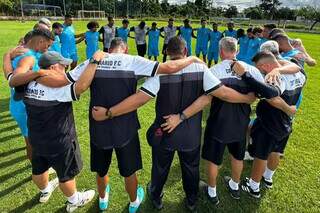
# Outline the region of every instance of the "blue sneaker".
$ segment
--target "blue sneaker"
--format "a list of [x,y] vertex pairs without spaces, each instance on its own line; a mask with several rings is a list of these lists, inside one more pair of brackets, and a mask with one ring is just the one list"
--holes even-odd
[[141,204],[144,199],[144,190],[140,185],[137,189],[137,196],[139,200],[139,202],[138,206],[131,206],[129,203],[129,213],[133,213],[137,212],[137,211],[139,208]]
[[106,193],[105,191],[106,195],[105,193],[105,199],[102,200],[99,196],[99,209],[102,211],[106,210],[108,208],[109,198],[110,190],[110,186],[109,183],[106,187]]

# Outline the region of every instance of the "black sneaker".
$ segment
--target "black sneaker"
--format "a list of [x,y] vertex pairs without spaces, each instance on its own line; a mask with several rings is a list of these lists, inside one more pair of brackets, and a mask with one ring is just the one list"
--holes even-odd
[[231,179],[232,178],[228,176],[224,176],[224,181],[227,188],[232,198],[238,200],[240,199],[240,189],[236,190],[234,190],[230,187],[229,182]]
[[160,198],[159,200],[154,199],[151,192],[151,185],[150,181],[147,185],[147,192],[148,196],[151,201],[154,208],[158,210],[161,210],[163,207],[162,199],[163,195],[163,193],[161,193]]
[[193,213],[197,213],[197,208],[196,204],[191,204],[187,201],[189,200],[185,198],[185,206],[188,211]]
[[246,177],[245,180],[242,181],[241,186],[242,190],[247,193],[251,196],[258,199],[261,197],[260,190],[256,192],[254,191],[253,190],[250,186],[249,182],[249,178]]
[[219,203],[220,202],[219,199],[218,195],[214,196],[216,197],[211,197],[208,193],[208,184],[201,180],[199,183],[199,188],[200,192],[205,194],[207,198],[213,205],[217,206]]
[[266,180],[262,175],[262,182],[263,182],[265,187],[268,189],[272,189],[273,183],[272,181]]

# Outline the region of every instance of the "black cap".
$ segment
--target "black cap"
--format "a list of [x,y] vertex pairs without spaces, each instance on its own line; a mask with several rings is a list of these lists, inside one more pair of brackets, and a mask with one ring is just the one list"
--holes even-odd
[[47,68],[51,66],[51,65],[58,64],[66,65],[67,66],[71,64],[73,60],[65,58],[60,54],[58,52],[52,51],[47,51],[41,56],[39,60],[39,64],[40,68]]

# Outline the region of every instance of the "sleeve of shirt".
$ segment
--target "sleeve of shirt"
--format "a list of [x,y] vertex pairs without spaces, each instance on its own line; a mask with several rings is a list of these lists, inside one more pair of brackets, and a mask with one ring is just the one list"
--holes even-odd
[[98,32],[101,34],[104,33],[105,29],[104,31],[104,27],[101,27]]
[[260,82],[264,83],[265,81],[263,76],[260,71],[256,68],[252,66],[249,67],[248,65],[247,69],[249,70],[247,70],[251,75],[253,78]]
[[76,94],[75,89],[75,83],[73,83],[68,85],[67,85],[63,87],[58,88],[57,87],[55,92],[56,100],[60,102],[70,102],[79,100],[79,98]]
[[88,65],[89,64],[89,60],[87,60],[85,61],[77,66],[77,67],[70,71],[71,72],[66,73],[66,76],[69,82],[72,83],[76,82],[80,77],[81,75]]
[[140,89],[140,91],[141,91],[153,98],[156,97],[157,94],[160,88],[160,81],[159,76],[154,76],[156,77],[151,77],[146,80]]
[[206,69],[203,74],[203,88],[205,92],[205,94],[209,94],[215,90],[221,87],[222,85],[221,81],[216,77],[213,74],[209,69]]
[[133,70],[137,76],[146,76],[151,77],[155,76],[159,67],[159,62],[152,61],[144,58],[140,56],[132,56],[133,58],[131,66],[131,70]]

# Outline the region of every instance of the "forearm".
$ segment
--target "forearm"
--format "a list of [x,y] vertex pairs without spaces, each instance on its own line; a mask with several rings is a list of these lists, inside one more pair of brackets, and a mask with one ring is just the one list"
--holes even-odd
[[276,98],[268,99],[267,101],[269,104],[278,109],[286,113],[286,114],[290,114],[287,112],[290,112],[291,109],[289,105],[280,97],[274,97]]
[[240,93],[235,90],[225,86],[222,87],[212,93],[211,95],[215,96],[224,101],[231,103],[243,103],[250,104],[251,102],[249,99],[248,95]]
[[70,83],[67,79],[65,73],[56,72],[55,70],[50,70],[50,74],[46,76],[41,77],[36,80],[39,83],[48,87],[57,88],[65,86],[69,84]]
[[3,69],[5,78],[7,79],[9,74],[13,72],[13,68],[11,64],[11,62],[10,53],[6,53],[5,55],[4,53],[3,60]]
[[301,69],[301,67],[294,63],[288,61],[282,60],[278,62],[282,65],[282,66],[278,68],[276,68],[279,73],[282,74],[294,74],[300,71]]
[[11,87],[15,87],[19,86],[24,85],[37,78],[41,76],[39,74],[38,72],[28,71],[29,72],[22,73],[18,73],[12,76],[9,82],[9,86]]
[[177,72],[188,66],[193,63],[193,62],[192,58],[189,57],[187,58],[176,60],[171,60],[164,63],[160,63],[158,70],[158,74],[169,74]]
[[265,83],[258,81],[251,76],[250,73],[248,73],[242,76],[242,80],[243,80],[251,86],[251,87],[260,97],[270,99],[276,97],[280,95],[280,93],[279,89],[275,87]]
[[148,102],[151,98],[151,97],[147,95],[142,92],[139,92],[135,94],[130,96],[114,106],[109,109],[112,113],[112,116],[115,117],[123,115],[131,112],[136,110],[143,105]]
[[192,117],[194,115],[203,110],[204,107],[211,103],[212,97],[213,96],[207,95],[202,95],[197,99],[188,107],[183,111],[183,114],[188,118]]

